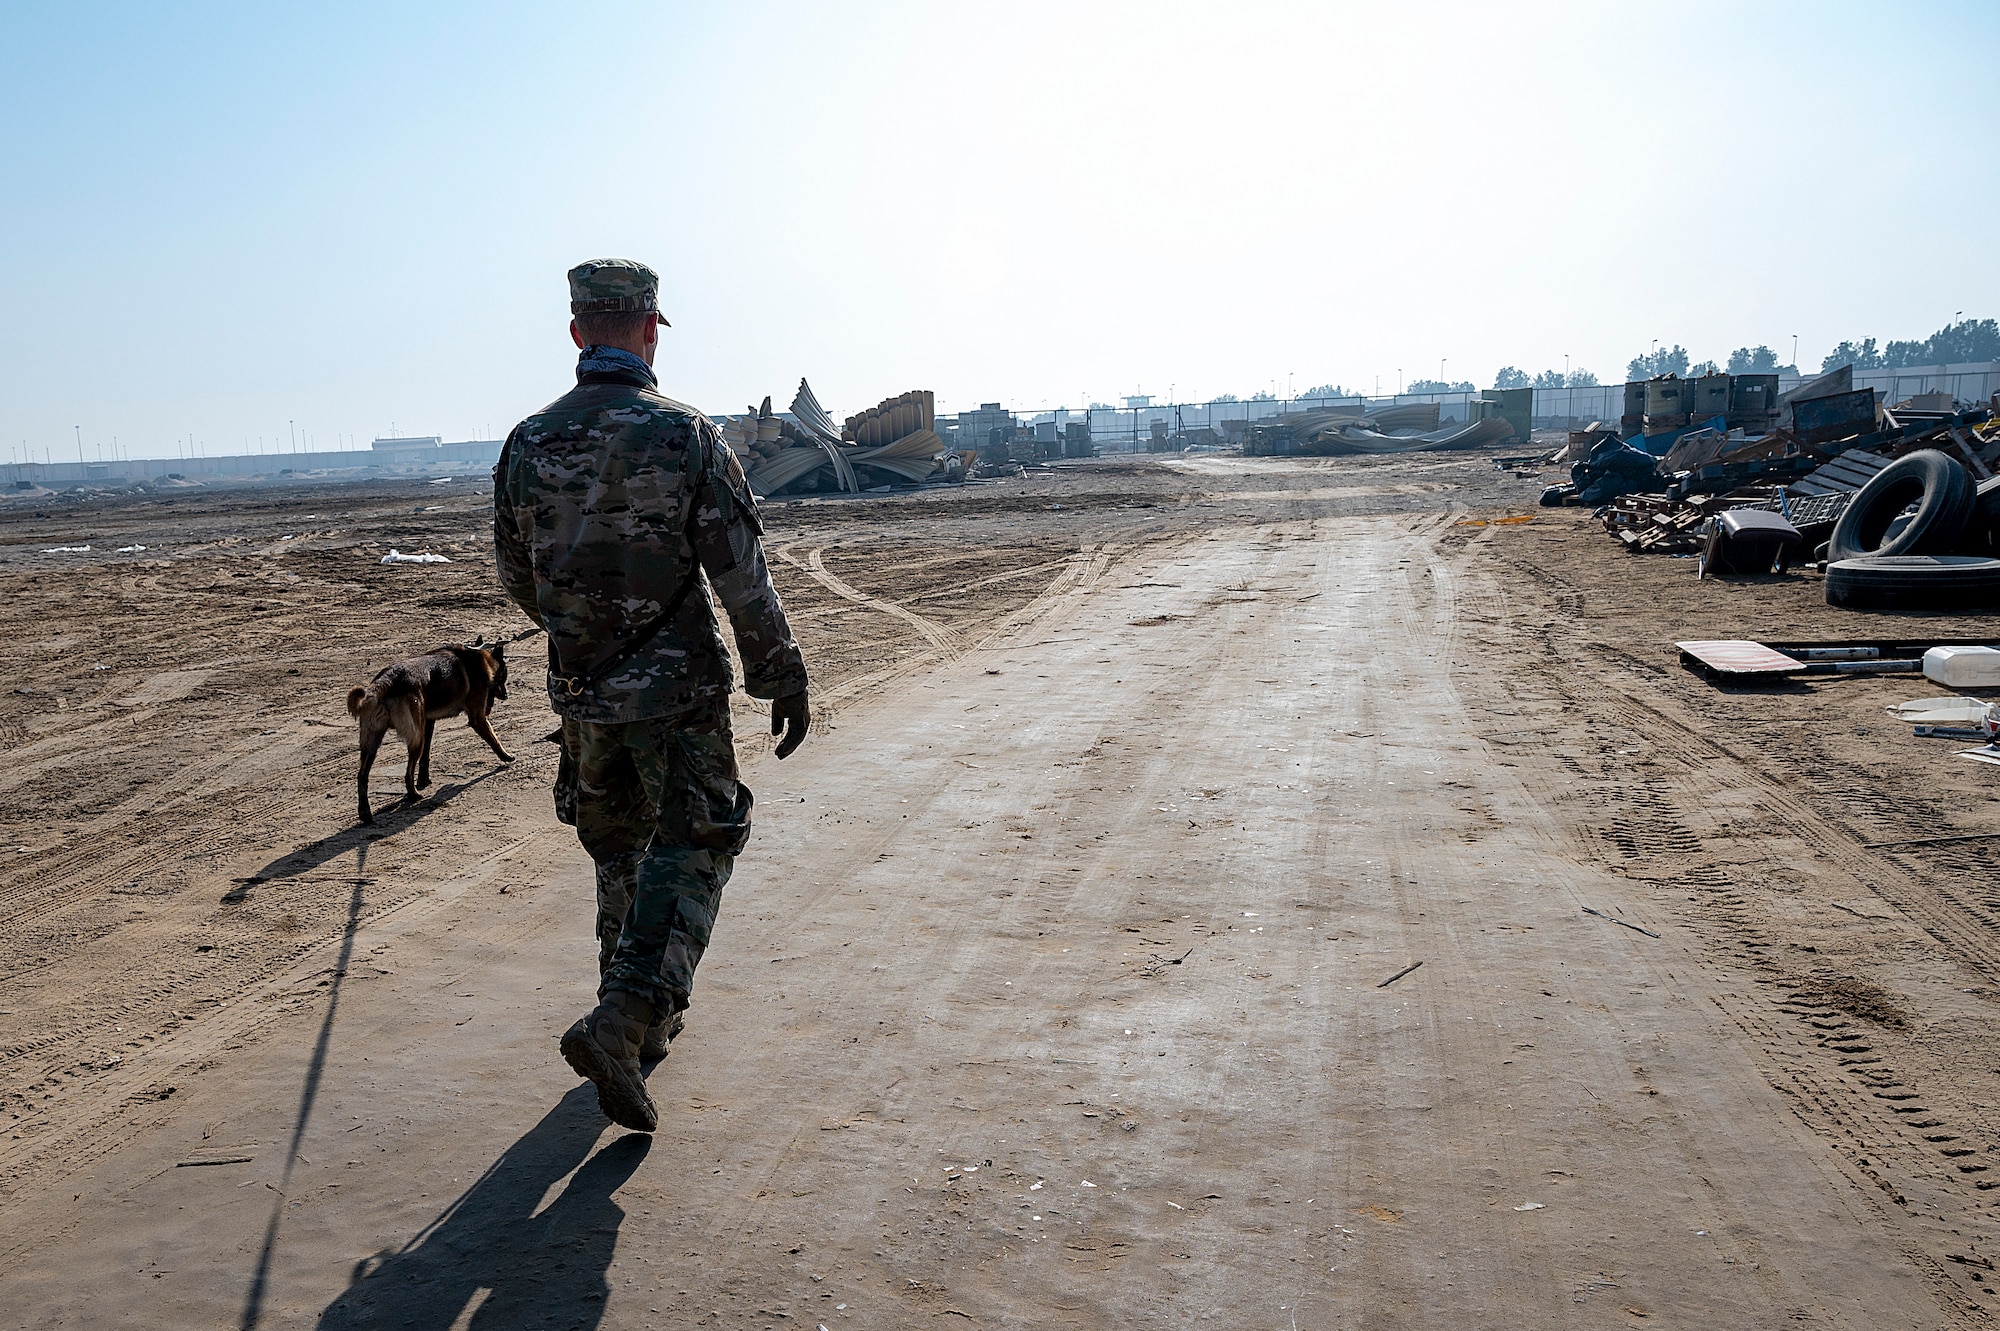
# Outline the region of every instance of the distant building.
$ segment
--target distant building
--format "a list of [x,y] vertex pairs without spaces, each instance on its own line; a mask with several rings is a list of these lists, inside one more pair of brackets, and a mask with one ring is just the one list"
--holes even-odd
[[442,438],[437,436],[377,438],[372,441],[372,448],[378,450],[433,449],[442,447]]

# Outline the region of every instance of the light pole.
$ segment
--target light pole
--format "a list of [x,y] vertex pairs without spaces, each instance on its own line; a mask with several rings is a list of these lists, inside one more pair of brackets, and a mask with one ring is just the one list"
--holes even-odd
[[1798,347],[1799,337],[1796,333],[1793,335],[1794,344],[1794,348],[1792,360],[1792,366],[1795,372],[1797,372],[1798,360]]
[[73,427],[76,433],[77,448],[79,460],[81,466],[85,460],[80,438],[80,424]]
[[1565,387],[1568,383],[1570,370],[1570,355],[1565,352],[1565,364],[1564,377]]

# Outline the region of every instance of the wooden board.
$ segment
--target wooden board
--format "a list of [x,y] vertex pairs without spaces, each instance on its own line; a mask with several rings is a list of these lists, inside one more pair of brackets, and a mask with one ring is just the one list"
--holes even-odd
[[1712,677],[1777,678],[1799,673],[1805,670],[1805,663],[1763,644],[1746,640],[1696,640],[1676,642],[1675,646],[1680,650],[1682,663]]

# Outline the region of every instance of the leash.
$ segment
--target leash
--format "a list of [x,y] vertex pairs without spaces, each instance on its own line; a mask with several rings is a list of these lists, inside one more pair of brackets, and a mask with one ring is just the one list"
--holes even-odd
[[470,643],[460,644],[468,650],[499,648],[515,644],[544,631],[539,625],[532,626],[505,639],[497,639],[491,643],[486,642],[483,632]]

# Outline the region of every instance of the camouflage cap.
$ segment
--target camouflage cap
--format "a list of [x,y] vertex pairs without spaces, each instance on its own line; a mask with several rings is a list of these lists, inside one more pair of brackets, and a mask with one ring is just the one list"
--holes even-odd
[[572,314],[603,312],[654,312],[660,324],[667,325],[668,321],[658,313],[658,274],[648,266],[633,260],[612,258],[588,261],[568,270]]

